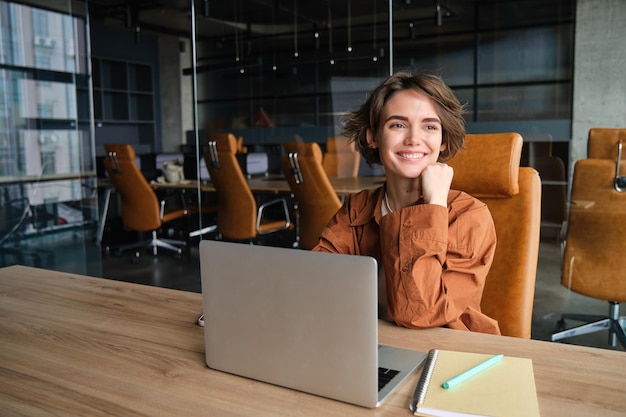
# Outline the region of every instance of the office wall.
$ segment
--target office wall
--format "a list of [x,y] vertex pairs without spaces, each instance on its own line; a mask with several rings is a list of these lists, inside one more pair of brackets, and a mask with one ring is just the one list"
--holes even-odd
[[[186,76],[182,75],[182,71],[186,68],[192,67],[193,63],[192,44],[190,39],[184,39],[184,51],[180,52],[181,71],[179,72],[180,86],[181,92],[182,132],[186,132],[194,129],[195,115],[194,102],[193,79],[191,76]],[[182,143],[186,143],[186,134],[184,134]]]
[[570,157],[572,162],[586,157],[587,135],[591,127],[626,127],[626,45],[626,0],[578,0],[577,7],[575,43],[573,119],[572,128],[573,140]]
[[182,77],[181,56],[181,49],[179,37],[162,35],[158,39],[160,83],[161,101],[161,116],[162,152],[178,152],[180,145],[184,140],[183,119],[183,108],[185,105],[191,107],[191,102],[185,103],[183,99],[181,85],[179,81]]

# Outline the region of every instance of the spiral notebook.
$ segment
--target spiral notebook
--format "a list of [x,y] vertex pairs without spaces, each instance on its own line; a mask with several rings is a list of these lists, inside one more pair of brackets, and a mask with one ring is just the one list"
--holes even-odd
[[442,350],[430,350],[409,409],[417,416],[452,417],[472,416],[507,417],[540,417],[532,363],[531,359],[505,356],[497,363],[448,390],[442,387],[442,383],[481,363],[494,355]]

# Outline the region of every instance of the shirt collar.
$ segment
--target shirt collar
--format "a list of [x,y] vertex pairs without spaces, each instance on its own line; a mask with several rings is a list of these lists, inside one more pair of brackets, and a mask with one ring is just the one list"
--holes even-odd
[[366,192],[367,198],[363,208],[350,223],[350,226],[362,226],[374,220],[378,224],[382,215],[381,206],[386,186],[386,182],[382,187]]

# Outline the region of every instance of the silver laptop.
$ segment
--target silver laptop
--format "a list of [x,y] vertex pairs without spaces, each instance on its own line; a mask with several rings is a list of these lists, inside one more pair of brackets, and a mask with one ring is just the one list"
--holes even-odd
[[[320,253],[302,250],[203,240],[200,244],[201,272],[205,329],[206,364],[211,368],[321,396],[372,408],[378,406],[426,357],[426,353],[378,345],[377,294],[377,262],[369,257]],[[379,375],[382,371],[387,380],[379,390]]]

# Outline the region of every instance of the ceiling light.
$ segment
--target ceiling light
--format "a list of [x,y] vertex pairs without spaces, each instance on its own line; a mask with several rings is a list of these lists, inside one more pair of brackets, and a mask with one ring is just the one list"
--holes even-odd
[[209,0],[204,0],[203,5],[203,15],[206,19],[207,18],[210,16],[209,11]]
[[348,15],[347,17],[348,33],[348,45],[347,50],[349,53],[352,52],[351,37],[351,1],[349,0],[347,5],[348,9],[347,11]]
[[437,0],[435,2],[436,9],[435,10],[435,25],[439,27],[443,26],[442,25],[442,14],[440,2],[441,1]]

